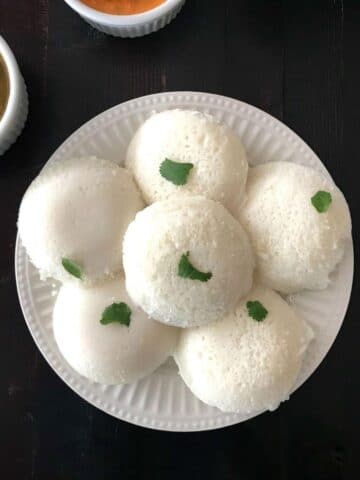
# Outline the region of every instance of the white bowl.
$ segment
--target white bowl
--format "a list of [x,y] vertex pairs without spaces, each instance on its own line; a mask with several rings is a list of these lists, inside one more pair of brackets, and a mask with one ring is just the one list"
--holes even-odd
[[[90,381],[81,376],[68,365],[60,353],[55,341],[52,328],[52,311],[59,285],[51,280],[41,281],[38,272],[31,263],[18,236],[15,257],[15,265],[18,294],[26,322],[38,347],[55,372],[79,395],[92,404],[117,418],[154,429],[178,431],[194,431],[218,428],[244,421],[256,414],[247,416],[222,412],[201,402],[190,391],[181,379],[173,361],[169,361],[143,380],[127,385],[104,386]],[[141,123],[156,111],[172,108],[196,109],[213,115],[237,133],[243,141],[251,166],[275,160],[302,163],[319,171],[330,177],[325,167],[313,151],[293,132],[282,123],[261,110],[236,100],[216,95],[191,92],[168,92],[138,98],[124,103],[102,113],[84,125],[66,140],[51,157],[48,163],[61,162],[71,157],[94,155],[122,163],[130,140]],[[308,349],[294,391],[318,368],[334,341],[343,321],[351,292],[354,260],[352,242],[348,241],[343,259],[331,276],[331,285],[324,291],[306,291],[291,296],[288,300],[311,326],[316,337]],[[324,402],[331,392],[324,392]]]
[[174,19],[181,9],[186,0],[165,0],[165,2],[157,7],[139,14],[129,15],[118,15],[106,14],[87,6],[80,0],[65,0],[65,2],[83,18],[87,22],[95,28],[107,34],[120,37],[137,37],[146,35],[154,32],[164,27]]
[[28,112],[28,98],[25,84],[14,55],[5,40],[0,35],[0,56],[2,57],[6,67],[9,79],[9,97],[4,114],[0,119],[0,155],[2,155],[15,141],[20,134],[24,126]]

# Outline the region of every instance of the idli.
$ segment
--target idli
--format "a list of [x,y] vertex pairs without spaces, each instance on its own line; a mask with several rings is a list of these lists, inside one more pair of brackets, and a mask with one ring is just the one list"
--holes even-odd
[[233,308],[241,297],[247,294],[251,287],[254,263],[252,251],[246,232],[221,204],[201,197],[178,196],[161,202],[157,202],[138,213],[125,234],[123,248],[123,261],[126,277],[126,287],[131,299],[153,318],[161,322],[180,327],[188,327],[207,323],[221,318]]
[[90,284],[104,277],[119,271],[122,267],[122,243],[124,232],[138,210],[142,209],[144,204],[130,173],[113,162],[99,159],[95,157],[83,157],[60,162],[46,168],[32,183],[26,192],[21,203],[18,222],[19,234],[32,262],[40,271],[42,278],[52,277],[61,281],[79,278],[86,284]]
[[329,283],[329,276],[343,256],[346,241],[351,235],[351,220],[347,204],[340,190],[325,176],[310,168],[297,164],[285,162],[273,162],[250,168],[246,200],[240,209],[239,218],[248,232],[257,257],[257,265],[261,281],[271,288],[287,294],[305,289],[325,289]]
[[158,200],[163,200],[176,193],[186,193],[196,195],[201,195],[220,202],[231,211],[243,198],[244,194],[248,168],[247,158],[240,138],[228,128],[218,122],[213,116],[195,111],[175,109],[161,112],[153,115],[142,124],[134,136],[129,146],[126,159],[126,165],[132,172],[146,202],[150,204]]
[[225,412],[235,412],[244,415],[250,415],[267,409],[273,410],[283,401],[287,399],[294,385],[299,373],[304,353],[313,335],[311,329],[301,320],[287,303],[274,291],[258,286],[224,319],[207,325],[181,331],[175,357],[182,378],[190,389],[200,400]]
[[53,314],[53,323],[54,335],[61,353],[73,369],[90,380],[105,384],[129,383],[137,380],[149,374],[165,361],[168,356],[173,353],[177,338],[177,329],[163,325],[150,319],[146,314],[133,304],[126,292],[123,277],[117,277],[94,287],[86,288],[73,282],[63,285],[57,298]]

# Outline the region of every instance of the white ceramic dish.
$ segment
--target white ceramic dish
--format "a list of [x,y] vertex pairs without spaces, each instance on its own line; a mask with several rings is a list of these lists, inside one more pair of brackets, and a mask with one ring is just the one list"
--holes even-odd
[[65,2],[83,18],[87,22],[95,28],[102,32],[113,36],[122,37],[137,37],[146,35],[154,32],[162,28],[172,21],[180,11],[186,0],[167,0],[162,4],[155,8],[139,14],[129,15],[113,15],[100,12],[87,6],[80,0],[65,0]]
[[[170,360],[150,376],[139,382],[124,386],[103,386],[89,381],[72,370],[59,353],[53,337],[51,315],[58,284],[40,281],[38,273],[29,261],[21,242],[17,239],[15,262],[17,285],[20,301],[27,324],[38,347],[55,372],[77,393],[86,400],[106,412],[120,419],[155,429],[178,431],[195,431],[218,428],[244,421],[248,418],[237,414],[226,414],[204,404],[193,396],[179,377],[174,361]],[[128,101],[99,115],[80,128],[54,153],[48,162],[59,162],[71,156],[94,154],[122,163],[129,140],[138,126],[155,111],[177,107],[195,109],[213,114],[240,135],[246,148],[251,165],[276,160],[283,160],[308,165],[329,175],[317,156],[298,136],[276,119],[256,108],[236,100],[211,94],[178,92],[152,95]],[[353,251],[352,242],[348,243],[343,260],[332,276],[332,282],[328,290],[305,292],[292,296],[289,300],[314,329],[316,336],[308,351],[295,389],[299,387],[316,369],[333,343],[342,323],[350,296],[353,273]]]
[[10,88],[9,97],[5,111],[0,120],[0,155],[2,155],[15,141],[20,134],[24,126],[28,112],[28,98],[25,84],[17,63],[15,58],[10,48],[2,36],[0,36],[0,55],[3,59],[6,67],[9,78],[9,84]]

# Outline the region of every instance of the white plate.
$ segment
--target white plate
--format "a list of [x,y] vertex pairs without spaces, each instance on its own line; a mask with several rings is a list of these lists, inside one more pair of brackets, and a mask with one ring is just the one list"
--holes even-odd
[[[119,419],[155,429],[178,431],[195,431],[219,428],[244,421],[248,418],[237,414],[226,414],[204,404],[192,395],[180,378],[173,360],[169,361],[150,376],[137,383],[124,386],[103,386],[89,381],[72,370],[60,354],[54,341],[52,329],[52,308],[59,285],[51,281],[42,282],[36,270],[30,263],[26,253],[18,237],[15,254],[15,263],[18,294],[27,325],[38,347],[52,368],[76,393],[95,406]],[[63,143],[48,162],[57,162],[70,157],[85,155],[96,155],[122,163],[130,139],[139,125],[155,111],[178,107],[194,109],[210,113],[233,129],[241,138],[246,148],[251,165],[277,160],[281,160],[305,164],[328,174],[325,168],[313,151],[293,132],[276,119],[256,108],[236,100],[211,94],[184,92],[173,92],[152,95],[128,101],[99,115],[80,128]],[[314,329],[316,336],[307,353],[296,387],[297,388],[315,371],[333,343],[342,323],[350,296],[353,273],[353,245],[349,241],[344,258],[332,277],[331,285],[326,291],[301,293],[291,297],[290,301]]]

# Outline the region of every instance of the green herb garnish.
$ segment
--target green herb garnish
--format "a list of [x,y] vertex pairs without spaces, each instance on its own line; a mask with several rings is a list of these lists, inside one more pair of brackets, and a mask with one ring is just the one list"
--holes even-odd
[[67,272],[73,276],[79,279],[82,279],[82,270],[80,266],[75,262],[67,258],[62,258],[62,265]]
[[189,258],[189,252],[182,255],[178,266],[178,275],[183,278],[188,278],[194,280],[198,280],[202,282],[206,282],[212,277],[212,273],[210,272],[205,273],[198,270],[190,263]]
[[194,165],[191,163],[182,163],[176,162],[166,158],[160,165],[160,173],[162,177],[176,185],[183,185],[187,183],[187,179],[190,172]]
[[311,199],[312,204],[320,214],[327,211],[332,201],[332,198],[330,193],[326,191],[318,191]]
[[131,310],[127,304],[123,302],[118,303],[114,303],[108,306],[103,312],[100,322],[103,325],[107,325],[111,323],[117,322],[123,325],[129,326],[131,319]]
[[259,322],[264,320],[267,316],[268,312],[264,307],[259,301],[255,300],[256,301],[248,301],[246,304],[248,315],[255,320]]

